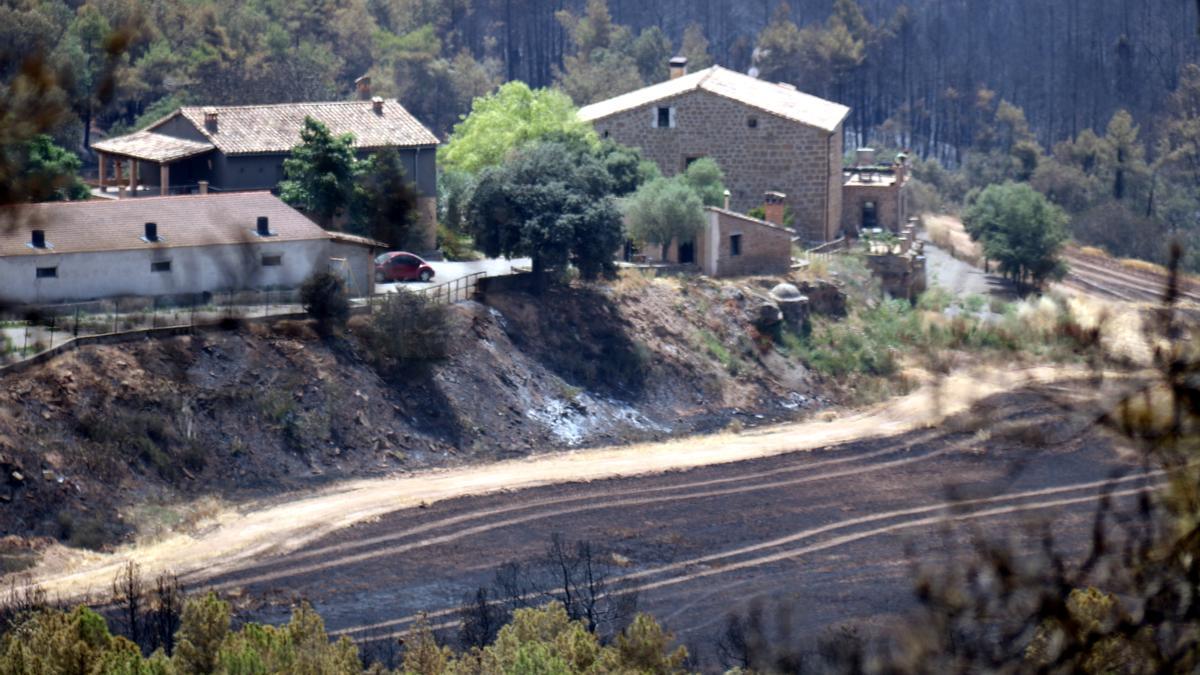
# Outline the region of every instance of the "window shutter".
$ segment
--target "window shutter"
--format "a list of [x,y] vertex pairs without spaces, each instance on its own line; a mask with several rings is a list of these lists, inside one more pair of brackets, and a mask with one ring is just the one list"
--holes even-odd
[[658,128],[658,108],[655,106],[651,106],[650,110],[652,119],[651,120],[651,128]]
[[676,108],[672,106],[669,110],[669,124],[670,128],[676,128]]

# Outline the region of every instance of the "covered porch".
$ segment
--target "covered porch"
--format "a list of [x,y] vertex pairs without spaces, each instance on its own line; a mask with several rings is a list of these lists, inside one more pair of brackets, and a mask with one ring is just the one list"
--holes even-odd
[[[140,131],[128,135],[108,139],[92,144],[98,160],[98,190],[105,194],[110,186],[118,190],[118,196],[131,196],[189,194],[207,191],[211,164],[202,157],[216,148],[212,143],[179,138],[147,131]],[[172,183],[172,166],[178,167],[175,178]],[[141,175],[148,170],[153,173],[146,176]]]

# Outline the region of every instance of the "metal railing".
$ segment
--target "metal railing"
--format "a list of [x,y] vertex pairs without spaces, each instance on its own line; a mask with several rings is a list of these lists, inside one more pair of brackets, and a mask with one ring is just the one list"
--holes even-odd
[[297,291],[263,289],[179,295],[170,298],[132,296],[85,302],[24,307],[12,312],[0,314],[0,365],[23,360],[79,337],[128,333],[164,328],[178,328],[214,324],[231,319],[247,319],[303,313]]
[[[71,342],[77,338],[140,333],[162,329],[210,326],[224,321],[281,317],[303,314],[298,291],[276,289],[193,294],[169,298],[133,296],[87,302],[29,307],[7,314],[0,313],[0,367],[27,360]],[[474,298],[480,279],[488,276],[487,272],[477,272],[430,287],[396,292],[421,294],[433,303],[449,305]],[[384,293],[370,297],[350,300],[352,308],[374,312],[394,294]]]
[[474,296],[479,280],[487,276],[487,272],[478,272],[437,285],[412,292],[423,294],[431,302],[447,305],[470,299]]

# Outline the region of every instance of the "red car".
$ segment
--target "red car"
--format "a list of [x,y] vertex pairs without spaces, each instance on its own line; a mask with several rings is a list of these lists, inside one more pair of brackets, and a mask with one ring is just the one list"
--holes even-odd
[[375,274],[377,282],[408,281],[417,280],[426,282],[433,278],[435,273],[430,265],[416,255],[405,252],[389,252],[377,256],[375,260]]

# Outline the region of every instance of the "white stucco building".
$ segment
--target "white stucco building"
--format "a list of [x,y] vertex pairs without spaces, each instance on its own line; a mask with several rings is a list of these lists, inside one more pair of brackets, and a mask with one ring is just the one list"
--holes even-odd
[[368,239],[326,231],[267,191],[118,200],[46,203],[14,207],[0,224],[0,301],[11,304],[46,304],[124,296],[169,296],[259,288],[294,289],[316,270],[335,269],[346,276],[351,295],[365,295],[373,292],[373,256],[382,245]]

